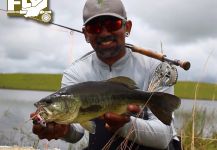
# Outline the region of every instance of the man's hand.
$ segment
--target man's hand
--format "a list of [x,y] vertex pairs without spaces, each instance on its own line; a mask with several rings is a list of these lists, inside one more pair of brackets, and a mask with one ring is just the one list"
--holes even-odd
[[[130,120],[130,115],[124,114],[120,115],[110,112],[104,114],[103,119],[104,119],[106,123],[105,127],[110,131],[113,132],[117,131],[120,127],[124,126],[124,124],[129,122]],[[140,112],[140,107],[137,105],[130,104],[127,108],[127,112],[130,114],[131,113],[136,114]]]
[[[61,138],[67,135],[70,131],[70,125],[66,125],[54,123],[55,122],[51,122],[46,124],[46,127],[41,126],[43,125],[33,123],[33,124],[32,131],[34,134],[39,135],[37,136],[41,139],[49,139],[47,140],[57,139]],[[34,123],[34,120],[35,113],[33,113],[29,116],[32,118],[33,116],[33,121]]]

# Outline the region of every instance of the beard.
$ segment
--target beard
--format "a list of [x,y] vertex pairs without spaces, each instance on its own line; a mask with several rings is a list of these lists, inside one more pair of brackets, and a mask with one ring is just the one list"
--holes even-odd
[[106,59],[118,56],[118,54],[122,51],[123,47],[124,46],[117,46],[112,48],[106,49],[97,49],[99,48],[95,49],[95,50],[98,57],[101,58]]
[[99,58],[106,59],[118,56],[120,52],[124,49],[125,46],[123,45],[117,45],[119,44],[110,47],[108,48],[100,48],[100,46],[101,43],[111,41],[116,43],[116,41],[117,41],[115,36],[108,36],[101,38],[97,39],[97,43],[99,46],[98,48],[98,46],[96,47],[95,48],[96,53]]

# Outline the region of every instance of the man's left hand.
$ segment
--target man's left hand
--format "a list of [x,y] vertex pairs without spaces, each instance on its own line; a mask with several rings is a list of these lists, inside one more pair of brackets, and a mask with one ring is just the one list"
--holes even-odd
[[[130,120],[130,115],[124,114],[120,115],[112,112],[108,112],[104,114],[103,118],[106,123],[105,128],[106,128],[110,131],[113,132],[117,131],[120,127],[124,126],[124,124],[128,123]],[[127,112],[130,113],[136,114],[140,112],[140,108],[139,106],[134,104],[129,104],[127,108]]]

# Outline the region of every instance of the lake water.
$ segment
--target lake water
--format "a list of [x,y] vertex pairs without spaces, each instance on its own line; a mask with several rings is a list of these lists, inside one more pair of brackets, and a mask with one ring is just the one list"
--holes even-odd
[[[47,140],[42,140],[38,141],[37,135],[32,134],[31,129],[32,125],[32,121],[28,121],[30,113],[36,110],[33,104],[40,99],[52,93],[50,92],[33,91],[17,90],[12,90],[0,89],[0,145],[10,145],[29,146],[38,145],[39,148],[43,149],[48,144],[50,148],[54,148],[54,147],[63,149],[67,149],[69,146],[69,144],[63,141],[59,140],[53,140],[49,142],[49,144]],[[175,125],[178,130],[180,130],[184,121],[183,116],[186,112],[191,112],[194,102],[193,100],[182,100],[181,107],[176,112],[176,123]],[[211,116],[212,118],[216,118],[217,114],[216,107],[217,109],[217,102],[211,101],[203,101],[201,100],[196,102],[196,106],[202,110],[206,111],[207,117]],[[216,126],[212,127],[212,126],[206,126],[207,130],[205,131],[210,132],[210,129],[215,130]],[[213,120],[213,124],[217,120]]]
[[0,90],[0,145],[7,145],[11,146],[15,145],[24,146],[29,146],[38,145],[38,148],[43,149],[49,144],[49,148],[56,148],[67,149],[69,146],[69,144],[63,141],[59,140],[52,140],[49,142],[46,140],[38,140],[37,136],[32,133],[32,121],[28,121],[30,113],[35,112],[36,109],[33,104],[40,99],[50,94],[51,92],[32,91],[18,90]]

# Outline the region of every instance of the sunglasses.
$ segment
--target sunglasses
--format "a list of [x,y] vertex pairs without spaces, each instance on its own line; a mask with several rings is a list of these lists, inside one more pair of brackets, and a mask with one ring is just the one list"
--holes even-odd
[[88,22],[85,26],[86,31],[91,34],[100,34],[102,32],[103,28],[107,28],[105,29],[109,32],[113,32],[116,31],[120,29],[125,25],[126,22],[127,21],[119,18],[113,17],[104,17],[102,18],[97,18]]

